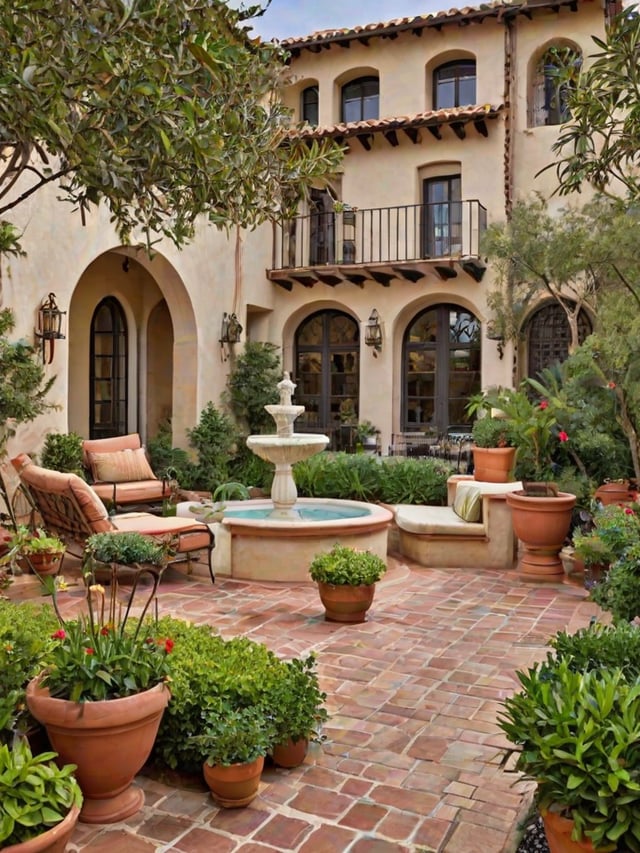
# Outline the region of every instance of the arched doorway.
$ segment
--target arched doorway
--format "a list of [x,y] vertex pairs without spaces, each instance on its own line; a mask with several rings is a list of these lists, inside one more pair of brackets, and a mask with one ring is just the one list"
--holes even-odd
[[335,438],[339,435],[339,426],[357,423],[359,404],[359,359],[360,337],[358,323],[348,314],[335,310],[315,313],[301,323],[295,334],[295,374],[294,379],[297,383],[295,402],[305,406],[306,411],[298,421],[306,430],[324,432]]
[[126,434],[128,430],[128,341],[127,324],[121,304],[113,297],[107,297],[100,302],[93,313],[90,328],[90,381],[89,396],[90,403],[89,426],[90,438],[102,438]]
[[453,428],[466,427],[468,420],[465,410],[469,397],[481,390],[480,322],[470,311],[454,304],[442,304],[428,308],[415,317],[407,329],[403,343],[403,377],[402,430],[434,432],[442,434]]
[[[565,311],[556,301],[545,304],[532,315],[527,325],[528,359],[528,376],[535,377],[544,369],[555,363],[564,361],[568,357],[571,334]],[[578,317],[578,332],[580,344],[592,331],[592,324],[587,314],[582,310]]]

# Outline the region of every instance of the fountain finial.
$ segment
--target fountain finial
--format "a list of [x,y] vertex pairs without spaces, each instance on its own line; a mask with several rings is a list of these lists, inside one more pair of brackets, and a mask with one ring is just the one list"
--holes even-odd
[[297,385],[291,381],[289,372],[284,371],[283,379],[276,385],[280,395],[280,406],[292,406],[292,396]]

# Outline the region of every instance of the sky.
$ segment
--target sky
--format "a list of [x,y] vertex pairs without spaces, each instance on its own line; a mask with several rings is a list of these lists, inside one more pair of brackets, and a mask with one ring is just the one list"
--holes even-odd
[[[271,5],[263,16],[255,20],[253,27],[257,34],[267,39],[282,39],[290,37],[307,35],[317,30],[349,27],[443,10],[456,5],[449,0],[367,0],[363,3],[346,0],[272,0]],[[239,5],[239,0],[235,0],[232,5]]]

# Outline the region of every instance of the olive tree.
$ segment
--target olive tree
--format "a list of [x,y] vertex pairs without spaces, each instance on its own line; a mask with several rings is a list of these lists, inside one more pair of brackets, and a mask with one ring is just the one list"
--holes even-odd
[[55,0],[15,0],[0,5],[0,232],[4,249],[18,246],[19,234],[6,232],[11,211],[47,185],[55,185],[61,198],[75,206],[84,220],[92,206],[104,202],[123,243],[141,232],[148,246],[164,235],[180,247],[192,237],[196,218],[202,214],[217,227],[237,226],[250,227],[293,210],[309,182],[337,169],[342,152],[330,141],[308,145],[288,138],[289,115],[274,92],[286,55],[276,44],[251,38],[246,20],[264,10],[258,5],[239,12],[220,0]]

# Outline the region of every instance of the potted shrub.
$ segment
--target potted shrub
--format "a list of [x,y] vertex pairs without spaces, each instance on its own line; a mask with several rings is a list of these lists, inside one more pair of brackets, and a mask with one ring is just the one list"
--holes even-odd
[[479,481],[486,482],[507,482],[513,479],[513,471],[516,453],[512,428],[504,418],[493,417],[488,414],[475,420],[472,429],[474,468],[474,478]]
[[377,440],[378,430],[371,421],[365,420],[359,422],[355,428],[354,437],[355,443],[357,448],[371,452],[375,452],[377,448]]
[[0,560],[0,565],[7,564],[11,566],[13,571],[16,572],[16,566],[23,569],[31,569],[38,575],[53,575],[58,573],[66,547],[65,543],[57,537],[48,535],[43,529],[39,528],[34,531],[25,525],[18,525],[13,532],[8,542],[9,550]]
[[63,852],[76,824],[82,802],[82,793],[73,775],[74,765],[58,766],[55,761],[56,753],[48,752],[33,756],[27,742],[19,738],[12,747],[0,745],[0,848],[7,853],[43,853],[47,851]]
[[306,755],[309,741],[318,736],[320,726],[329,718],[324,705],[326,694],[320,690],[317,674],[315,670],[316,656],[311,653],[306,659],[296,658],[289,661],[284,661],[282,674],[272,693],[272,712],[276,732],[271,753],[274,763],[282,767],[295,767],[302,763]]
[[[131,534],[120,533],[91,536],[84,568],[87,591],[87,614],[74,620],[63,620],[58,605],[58,589],[51,578],[50,590],[60,628],[51,635],[54,641],[44,657],[44,671],[27,685],[26,696],[29,710],[46,728],[51,743],[63,762],[77,765],[77,778],[85,797],[80,820],[90,823],[109,823],[122,820],[139,810],[143,802],[143,792],[131,783],[150,754],[162,715],[170,697],[168,686],[173,639],[156,635],[153,623],[144,618],[154,598],[163,567],[143,566],[136,569],[128,599],[122,602],[119,594],[118,563],[112,562],[108,593],[95,579],[93,556],[104,555],[98,544],[131,541]],[[142,606],[140,619],[129,619],[140,578],[151,575],[153,583]],[[123,559],[124,549],[114,548],[112,555]],[[139,559],[139,552],[132,546],[131,556]]]
[[631,622],[640,615],[640,576],[638,569],[640,562],[640,539],[627,548],[623,556],[616,560],[598,582],[592,586],[590,596],[602,609],[611,613],[614,621],[618,622],[622,620]]
[[516,748],[516,769],[537,782],[537,803],[542,815],[551,852],[637,850],[640,836],[640,787],[636,782],[640,768],[640,687],[638,680],[640,637],[637,628],[592,626],[572,636],[559,634],[552,643],[556,650],[526,672],[517,672],[522,689],[506,701],[498,724]]
[[320,553],[314,557],[310,566],[310,577],[317,582],[321,600],[325,608],[325,618],[329,621],[356,623],[365,621],[367,612],[373,601],[376,583],[386,571],[386,563],[382,558],[368,551],[360,551],[337,543],[329,552]]
[[251,802],[257,794],[265,756],[273,742],[274,732],[273,724],[265,715],[262,709],[254,706],[235,708],[227,704],[214,703],[202,713],[203,723],[203,733],[192,738],[202,752],[204,777],[213,798],[220,805],[227,808],[242,807]]

